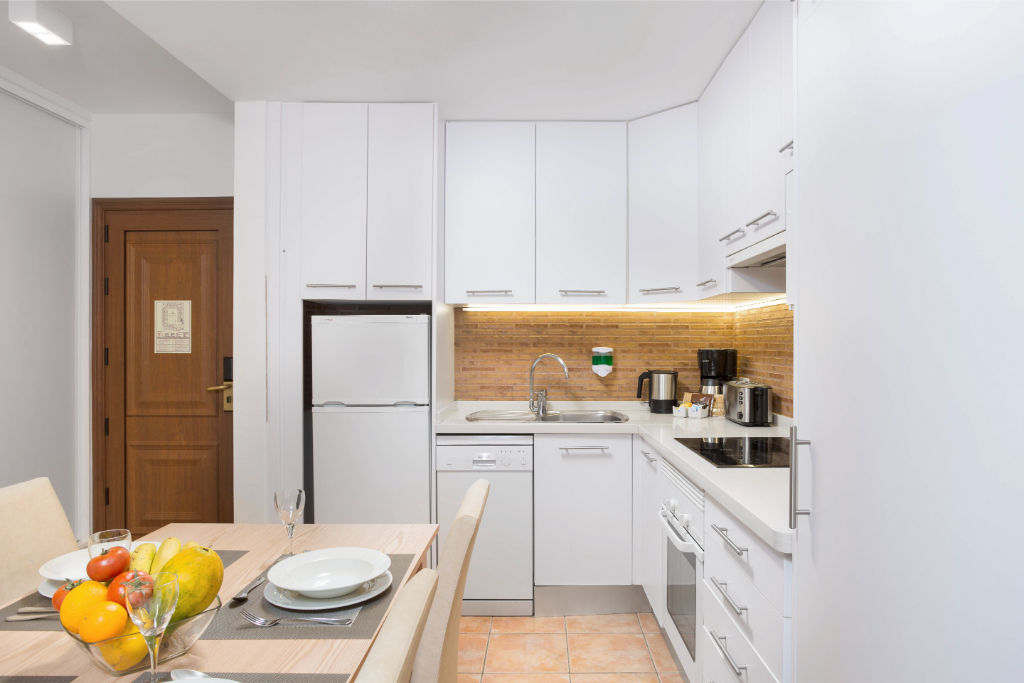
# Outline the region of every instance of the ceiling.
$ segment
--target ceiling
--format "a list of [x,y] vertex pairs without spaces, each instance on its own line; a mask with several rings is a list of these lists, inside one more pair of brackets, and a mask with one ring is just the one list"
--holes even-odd
[[697,99],[758,8],[761,1],[456,2],[197,0],[53,2],[75,22],[75,39],[72,48],[47,48],[6,21],[0,29],[0,63],[94,113],[223,111],[239,100],[325,101],[437,101],[444,119],[628,119]]

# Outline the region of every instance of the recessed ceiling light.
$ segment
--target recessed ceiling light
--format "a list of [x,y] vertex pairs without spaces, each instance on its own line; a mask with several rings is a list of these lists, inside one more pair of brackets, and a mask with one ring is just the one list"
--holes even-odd
[[72,22],[64,15],[52,7],[43,6],[34,0],[9,0],[9,20],[47,45],[70,45],[72,40]]

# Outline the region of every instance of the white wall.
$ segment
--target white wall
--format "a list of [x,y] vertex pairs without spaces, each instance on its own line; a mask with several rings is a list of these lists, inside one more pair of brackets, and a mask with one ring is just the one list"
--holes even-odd
[[81,520],[75,519],[82,501],[77,483],[90,473],[81,471],[76,441],[77,343],[76,251],[79,210],[79,128],[0,91],[0,286],[0,378],[0,487],[39,476],[49,477],[77,534],[82,535]]
[[234,191],[234,127],[232,113],[219,114],[161,114],[95,115],[92,122],[92,197],[177,197],[232,196]]

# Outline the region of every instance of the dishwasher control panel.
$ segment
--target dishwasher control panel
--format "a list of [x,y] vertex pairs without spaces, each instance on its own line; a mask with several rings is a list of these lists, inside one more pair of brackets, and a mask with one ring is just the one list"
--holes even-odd
[[505,471],[533,471],[533,447],[521,445],[504,445],[490,444],[479,445],[438,446],[436,470],[441,471],[478,471],[499,469]]

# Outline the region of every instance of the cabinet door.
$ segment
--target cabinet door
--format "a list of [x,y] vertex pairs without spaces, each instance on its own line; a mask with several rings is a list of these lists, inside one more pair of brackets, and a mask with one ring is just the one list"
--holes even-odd
[[632,516],[631,501],[631,439],[629,435],[570,436],[538,434],[534,436],[535,582],[539,585],[631,585]]
[[435,104],[370,104],[368,115],[367,244],[366,255],[367,299],[432,299],[432,279],[434,207],[434,141],[436,124]]
[[453,122],[446,125],[445,192],[445,302],[450,303],[533,303],[535,299],[535,124],[519,122]]
[[626,303],[627,233],[626,168],[626,128],[624,123],[586,122],[536,123],[536,224],[537,246],[536,263],[537,303],[583,304],[588,303],[621,304]]
[[750,46],[749,33],[744,33],[731,52],[706,90],[700,102],[700,140],[699,144],[700,178],[698,281],[701,298],[731,292],[730,275],[725,266],[725,256],[745,246],[743,225],[749,220],[750,164]]
[[634,458],[634,499],[633,504],[634,526],[634,583],[641,585],[652,607],[658,603],[662,596],[663,589],[659,589],[661,572],[661,542],[662,534],[658,514],[661,502],[658,493],[658,457],[655,451],[639,437],[635,437],[633,454]]
[[792,6],[787,2],[765,2],[749,27],[751,61],[751,198],[749,214],[744,224],[757,220],[747,228],[747,240],[752,244],[785,230],[784,205],[784,181],[789,150],[784,149],[793,139]]
[[697,288],[698,164],[698,104],[691,104],[632,121],[628,125],[629,294],[628,304],[698,299]]
[[[363,299],[366,293],[366,270],[367,104],[302,104],[301,117],[297,117],[302,132],[288,131],[289,137],[301,139],[301,170],[297,179],[301,217],[301,277],[304,298]],[[284,182],[289,185],[297,180],[289,177]]]

